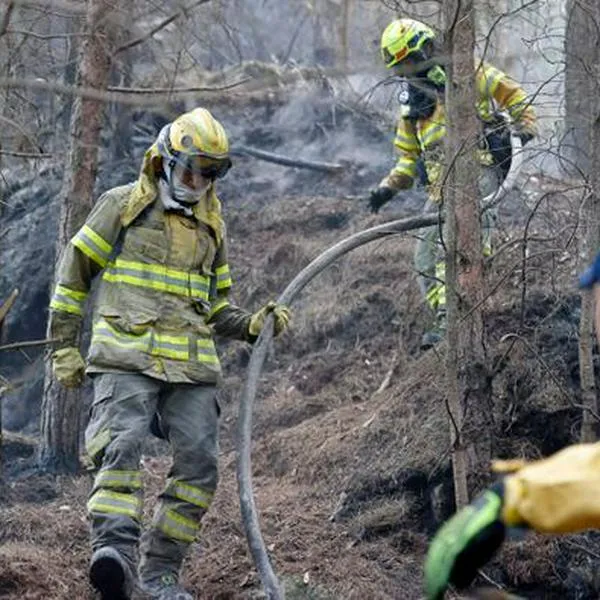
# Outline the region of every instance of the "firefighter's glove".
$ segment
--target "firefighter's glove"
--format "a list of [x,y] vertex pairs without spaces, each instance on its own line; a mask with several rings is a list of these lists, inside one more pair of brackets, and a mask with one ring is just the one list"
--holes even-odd
[[532,133],[527,131],[522,132],[518,133],[518,136],[520,140],[523,147],[528,143],[535,138],[535,134]]
[[580,275],[579,280],[579,287],[583,289],[591,289],[594,285],[596,283],[600,282],[600,253],[598,253],[595,258],[593,263]]
[[390,200],[394,196],[396,192],[392,189],[386,186],[382,186],[374,189],[370,191],[369,202],[370,211],[375,214],[379,212],[380,208]]
[[85,367],[85,363],[78,348],[74,347],[67,347],[57,350],[52,353],[52,369],[55,377],[64,387],[73,388],[80,386],[84,379]]
[[254,339],[259,336],[264,326],[268,314],[273,313],[274,319],[274,335],[277,336],[287,328],[289,324],[291,316],[290,310],[287,306],[271,301],[264,306],[252,315],[250,319],[248,330],[250,337]]
[[506,529],[501,517],[503,502],[503,484],[499,483],[487,490],[466,507],[460,510],[440,528],[431,542],[425,562],[425,587],[427,600],[441,600],[444,596],[445,591],[450,583],[460,589],[468,586],[475,577],[479,568],[489,561],[504,541]]

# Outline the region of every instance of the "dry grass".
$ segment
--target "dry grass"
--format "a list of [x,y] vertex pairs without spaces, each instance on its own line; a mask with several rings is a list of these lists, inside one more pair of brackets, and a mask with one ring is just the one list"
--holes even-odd
[[[293,329],[276,342],[260,382],[254,422],[254,485],[263,533],[276,569],[285,581],[289,599],[420,600],[422,562],[433,522],[433,497],[448,486],[449,429],[445,409],[444,356],[433,351],[421,355],[416,348],[428,316],[421,303],[411,268],[413,240],[399,237],[362,247],[329,269],[303,291],[293,306]],[[90,479],[84,477],[70,481],[41,478],[15,484],[0,509],[0,598],[62,600],[89,597],[85,573],[88,558],[87,527],[83,514]],[[552,428],[567,438],[573,423],[567,404],[534,355],[523,345],[515,344],[508,351],[498,340],[510,330],[525,336],[566,387],[571,386],[569,366],[562,358],[571,341],[553,348],[551,334],[540,334],[540,320],[550,312],[547,305],[539,307],[540,317],[519,305],[521,274],[515,272],[492,303],[492,356],[506,354],[503,368],[494,380],[495,410],[503,452],[534,457],[547,450],[545,432]],[[254,210],[233,215],[231,256],[239,303],[252,309],[281,292],[295,274],[331,244],[357,230],[378,222],[342,199],[297,198],[290,202],[271,202],[264,211]],[[186,561],[185,582],[201,600],[246,600],[257,597],[259,586],[240,521],[233,449],[238,401],[249,352],[237,343],[222,346],[227,380],[221,395],[222,425],[221,481],[214,503],[203,524],[203,534]],[[565,548],[548,539],[509,544],[493,568],[494,577],[519,585],[559,584],[556,564]],[[144,458],[148,518],[170,462],[161,456]],[[517,247],[496,260],[492,274],[497,281],[520,255]],[[552,276],[564,286],[574,268],[569,261],[560,263]],[[545,271],[528,271],[530,285],[539,286]],[[558,217],[549,214],[538,228],[554,226]],[[545,298],[554,307],[560,297],[547,292]],[[521,307],[529,312],[521,324]]]

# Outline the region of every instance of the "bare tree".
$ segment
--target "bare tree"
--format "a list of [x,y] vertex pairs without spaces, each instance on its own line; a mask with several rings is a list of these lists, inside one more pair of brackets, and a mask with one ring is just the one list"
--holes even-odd
[[[567,85],[566,90],[566,121],[572,145],[571,158],[574,164],[587,180],[587,192],[582,210],[581,256],[588,265],[600,246],[600,104],[598,99],[600,92],[600,4],[593,0],[569,0],[569,18],[565,43]],[[579,359],[582,400],[584,408],[581,432],[581,442],[591,442],[598,438],[597,426],[598,401],[594,376],[593,353],[594,338],[593,333],[593,301],[591,293],[583,293],[580,325]]]
[[[99,139],[104,103],[79,97],[74,102],[70,130],[70,147],[60,195],[61,199],[60,227],[57,242],[57,257],[82,224],[93,203],[92,199],[97,168]],[[42,414],[39,459],[42,467],[56,471],[76,471],[79,467],[80,391],[63,389],[54,379],[51,370],[51,361],[47,359]],[[100,90],[106,89],[109,77],[115,25],[111,20],[114,7],[110,0],[88,0],[86,26],[89,34],[83,43],[78,66],[77,81],[78,85]]]
[[448,165],[444,197],[447,220],[446,285],[448,297],[448,349],[447,353],[448,407],[453,447],[452,454],[456,503],[459,507],[468,503],[467,477],[471,469],[487,458],[485,423],[491,390],[488,382],[482,308],[484,281],[477,178],[472,175],[479,170],[476,152],[480,128],[475,109],[475,76],[474,72],[475,16],[474,0],[448,0],[444,5],[444,15],[447,31],[446,41],[449,60],[446,100],[447,135],[445,148]]

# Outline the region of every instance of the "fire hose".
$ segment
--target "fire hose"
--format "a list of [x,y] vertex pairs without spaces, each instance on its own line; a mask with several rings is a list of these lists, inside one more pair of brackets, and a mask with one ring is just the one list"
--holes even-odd
[[[284,592],[273,569],[260,528],[252,484],[251,463],[252,412],[257,390],[259,377],[273,336],[273,317],[271,313],[266,320],[265,325],[253,347],[248,369],[246,382],[241,396],[238,420],[236,469],[242,519],[248,544],[265,593],[268,600],[283,600]],[[443,220],[438,213],[428,213],[420,216],[391,221],[356,233],[340,241],[323,252],[301,271],[287,286],[277,300],[278,303],[290,306],[302,290],[322,271],[343,255],[359,247],[376,240],[423,227],[438,225]],[[482,201],[482,206],[487,208],[495,205],[514,187],[523,163],[520,138],[511,135],[512,157],[510,170],[503,182],[495,192],[488,195]]]

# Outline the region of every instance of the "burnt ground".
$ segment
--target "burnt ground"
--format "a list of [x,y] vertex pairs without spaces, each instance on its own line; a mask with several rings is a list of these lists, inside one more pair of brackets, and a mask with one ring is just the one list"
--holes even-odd
[[[285,582],[289,598],[415,600],[421,598],[421,571],[428,538],[453,509],[449,455],[449,431],[445,409],[444,355],[438,351],[420,352],[417,345],[430,317],[420,300],[412,264],[413,238],[396,236],[358,249],[328,269],[304,290],[293,307],[293,328],[276,340],[261,378],[254,420],[253,474],[263,534],[277,572]],[[494,447],[497,457],[541,457],[577,440],[581,419],[577,355],[579,300],[575,284],[578,199],[567,182],[522,176],[522,190],[503,205],[496,254],[488,264],[490,287],[495,290],[487,302],[488,353],[494,369],[493,387]],[[237,164],[244,186],[229,183],[222,189],[231,240],[231,262],[236,283],[236,302],[251,309],[278,295],[297,272],[328,247],[350,234],[393,217],[411,214],[420,207],[418,196],[394,202],[378,216],[371,216],[358,198],[386,169],[367,158],[338,179],[242,159]],[[31,466],[34,453],[31,438],[12,434],[5,445],[5,482],[0,495],[0,598],[60,600],[93,597],[85,579],[88,554],[85,502],[91,483],[90,473],[72,478],[38,474]],[[246,544],[238,507],[234,449],[238,403],[251,350],[241,343],[221,343],[226,380],[220,395],[222,410],[221,483],[201,536],[186,565],[185,582],[202,600],[240,600],[260,597],[258,580]],[[536,536],[510,541],[477,582],[496,585],[530,599],[597,599],[600,536],[591,533],[559,538]],[[245,113],[257,123],[244,142],[259,145],[269,131],[290,121],[289,102],[269,104],[264,101]],[[144,459],[148,513],[169,464],[161,446],[151,442]],[[295,140],[264,147],[317,160],[308,137],[303,152],[290,146]],[[387,142],[376,129],[366,130],[365,148]],[[354,128],[366,127],[360,115],[347,111]],[[526,225],[527,252],[522,244]],[[231,99],[229,111],[240,107]]]

